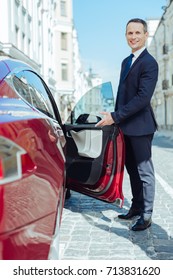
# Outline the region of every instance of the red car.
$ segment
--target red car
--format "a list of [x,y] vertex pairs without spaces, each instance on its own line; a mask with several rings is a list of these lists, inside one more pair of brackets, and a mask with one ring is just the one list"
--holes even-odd
[[4,260],[25,259],[58,259],[59,236],[61,220],[66,190],[70,189],[111,203],[115,202],[121,207],[124,199],[122,189],[122,185],[124,161],[124,144],[122,134],[116,126],[94,127],[100,119],[99,112],[105,110],[113,110],[113,99],[111,83],[105,83],[92,89],[84,95],[74,108],[68,120],[63,124],[57,107],[52,94],[44,81],[31,67],[22,62],[5,57],[0,57],[0,259]]

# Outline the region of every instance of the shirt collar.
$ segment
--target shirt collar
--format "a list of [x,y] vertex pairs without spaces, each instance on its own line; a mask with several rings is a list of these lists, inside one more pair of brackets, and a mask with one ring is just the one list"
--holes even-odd
[[135,58],[135,59],[143,52],[146,47],[144,45],[144,47],[140,49],[133,53]]

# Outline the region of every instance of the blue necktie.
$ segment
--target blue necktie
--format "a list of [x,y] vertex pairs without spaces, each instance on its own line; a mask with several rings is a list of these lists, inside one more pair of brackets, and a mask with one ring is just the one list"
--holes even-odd
[[121,79],[123,79],[124,80],[127,75],[127,73],[128,73],[132,63],[132,59],[134,56],[134,54],[130,54],[130,56],[128,58],[123,72],[122,75]]

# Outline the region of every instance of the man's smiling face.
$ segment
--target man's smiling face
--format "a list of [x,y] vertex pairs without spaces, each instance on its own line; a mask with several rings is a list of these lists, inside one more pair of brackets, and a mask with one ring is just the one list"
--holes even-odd
[[144,31],[144,27],[142,23],[136,22],[131,22],[127,25],[126,32],[126,36],[127,42],[130,47],[132,50],[132,52],[134,52],[140,49],[145,46],[145,43],[148,37],[148,32],[146,32]]

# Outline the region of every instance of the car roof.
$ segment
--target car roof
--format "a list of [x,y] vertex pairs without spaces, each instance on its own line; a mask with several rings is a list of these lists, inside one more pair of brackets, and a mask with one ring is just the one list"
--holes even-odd
[[26,68],[32,70],[34,69],[30,68],[32,67],[22,61],[8,57],[4,56],[0,56],[0,82],[11,72],[16,68]]

